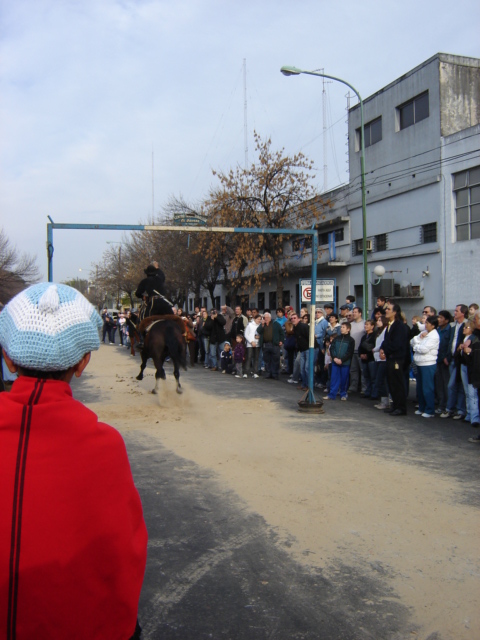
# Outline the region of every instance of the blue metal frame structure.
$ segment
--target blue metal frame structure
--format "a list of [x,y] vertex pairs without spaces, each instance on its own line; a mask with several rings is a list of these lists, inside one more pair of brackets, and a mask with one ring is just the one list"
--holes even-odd
[[[86,230],[145,231],[181,231],[190,233],[197,232],[232,233],[288,235],[312,236],[312,254],[311,277],[312,283],[316,283],[317,277],[318,245],[318,232],[313,229],[282,229],[260,228],[216,227],[186,225],[185,227],[174,225],[136,225],[56,223],[48,215],[47,235],[48,282],[53,282],[53,256],[54,252],[53,229]],[[310,322],[309,354],[309,386],[306,398],[307,404],[316,404],[314,393],[314,322]],[[310,313],[310,318],[315,318],[314,312],[316,301],[316,286],[312,285],[312,291]]]

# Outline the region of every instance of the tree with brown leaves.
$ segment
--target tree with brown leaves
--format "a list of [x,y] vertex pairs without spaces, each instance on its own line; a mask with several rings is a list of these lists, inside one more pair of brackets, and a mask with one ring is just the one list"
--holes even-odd
[[[207,204],[208,226],[255,228],[264,229],[309,228],[323,217],[326,205],[318,197],[312,183],[314,179],[312,162],[301,153],[291,156],[286,156],[283,149],[276,151],[272,150],[270,137],[263,141],[255,131],[255,147],[259,160],[248,169],[238,167],[226,173],[214,172],[221,185],[211,191]],[[283,280],[288,274],[289,256],[284,251],[289,236],[277,234],[251,234],[216,235],[203,242],[202,250],[206,259],[215,260],[221,254],[228,265],[229,279],[235,290],[247,293],[252,289],[256,291],[267,278],[276,280],[277,300],[281,303],[283,291]]]

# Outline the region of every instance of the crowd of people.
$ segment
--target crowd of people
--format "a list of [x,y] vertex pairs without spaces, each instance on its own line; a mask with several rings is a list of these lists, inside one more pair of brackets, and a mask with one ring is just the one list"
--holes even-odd
[[[453,313],[426,305],[422,314],[408,320],[397,303],[380,296],[371,317],[365,319],[353,296],[349,295],[336,314],[332,304],[315,308],[315,318],[310,318],[307,308],[302,307],[299,312],[288,306],[274,310],[251,308],[243,312],[241,306],[231,307],[224,305],[219,309],[196,307],[191,315],[180,309],[169,309],[184,320],[191,366],[199,363],[211,371],[234,375],[238,378],[260,378],[279,379],[280,374],[289,374],[288,383],[298,385],[299,390],[306,391],[309,385],[310,326],[313,322],[315,340],[314,353],[315,387],[323,391],[325,401],[347,401],[349,394],[357,393],[376,402],[374,406],[393,417],[406,415],[410,381],[416,380],[416,414],[427,419],[436,417],[467,421],[474,427],[480,427],[478,390],[480,386],[480,313],[478,304],[458,304]],[[103,325],[102,340],[114,345],[117,328],[121,345],[129,346],[128,313],[119,313],[116,319],[105,308],[102,313]],[[139,286],[138,293],[149,290],[157,304],[164,304],[162,273],[156,263],[145,270],[147,277]],[[480,435],[469,439],[480,444]]]
[[[288,383],[295,384],[304,392],[308,389],[310,323],[314,323],[315,346],[314,352],[315,387],[325,393],[323,401],[347,400],[349,395],[356,393],[375,402],[374,407],[394,417],[407,415],[410,382],[416,380],[416,401],[415,414],[426,419],[437,417],[469,422],[473,427],[480,427],[478,390],[480,386],[480,311],[477,303],[456,305],[453,315],[447,310],[436,311],[433,306],[425,306],[422,314],[408,320],[395,302],[379,297],[371,317],[364,319],[362,308],[356,305],[354,296],[349,296],[336,314],[331,304],[315,309],[315,318],[311,319],[307,309],[302,307],[298,314],[292,307],[276,308],[274,317],[270,310],[247,309],[244,314],[240,305],[233,309],[225,305],[218,309],[195,308],[193,315],[178,311],[190,328],[190,364],[201,364],[210,371],[232,374],[237,378],[260,377],[279,379],[280,374],[288,374]],[[469,439],[480,444],[480,435]]]

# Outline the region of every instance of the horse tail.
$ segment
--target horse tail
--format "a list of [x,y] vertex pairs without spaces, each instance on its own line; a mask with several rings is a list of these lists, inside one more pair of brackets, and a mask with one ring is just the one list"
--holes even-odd
[[165,344],[171,357],[174,361],[178,361],[178,364],[185,370],[187,370],[186,361],[186,344],[184,338],[176,324],[168,324],[165,330]]

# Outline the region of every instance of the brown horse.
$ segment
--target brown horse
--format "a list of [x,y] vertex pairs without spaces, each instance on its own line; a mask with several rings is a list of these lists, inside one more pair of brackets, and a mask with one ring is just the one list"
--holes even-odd
[[177,382],[177,393],[183,392],[180,382],[180,366],[186,370],[186,345],[184,333],[180,327],[182,326],[175,317],[167,316],[154,316],[144,320],[138,328],[141,331],[145,322],[148,327],[141,356],[142,360],[140,372],[136,380],[142,380],[144,371],[146,367],[148,359],[152,358],[156,371],[155,375],[156,383],[152,393],[157,394],[160,379],[166,380],[166,375],[163,366],[166,358],[170,357],[174,366],[174,376]]

